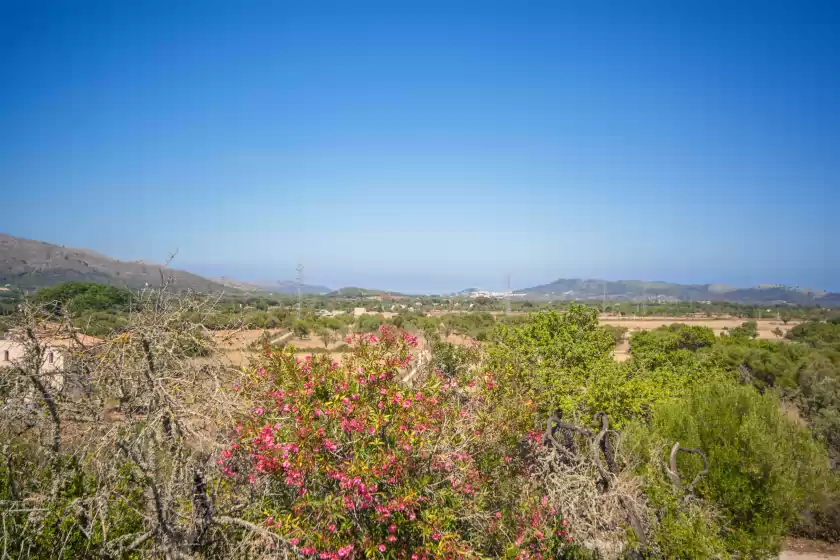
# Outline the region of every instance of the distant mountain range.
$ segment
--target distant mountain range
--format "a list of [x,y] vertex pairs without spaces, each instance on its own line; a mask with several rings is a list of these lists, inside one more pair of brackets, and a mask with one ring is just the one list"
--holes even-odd
[[[282,294],[297,294],[297,283],[292,281],[260,282],[244,282],[227,278],[209,279],[184,271],[141,261],[120,261],[89,250],[62,246],[0,234],[0,286],[8,285],[27,290],[70,281],[89,281],[134,289],[160,284],[161,271],[166,278],[171,279],[176,289],[206,292],[232,291],[252,292],[257,291]],[[799,305],[818,305],[829,308],[840,307],[840,293],[836,293],[772,284],[741,288],[720,284],[695,285],[631,280],[607,281],[596,279],[559,279],[550,283],[516,291],[529,299],[578,300],[641,301],[726,301],[754,304],[785,303]],[[398,296],[398,292],[349,287],[334,291],[324,286],[302,285],[301,292],[307,294],[321,294],[333,297]],[[465,296],[478,290],[471,288],[458,293]]]
[[140,261],[120,261],[89,250],[62,246],[0,234],[0,285],[10,285],[26,290],[72,281],[88,281],[135,289],[160,285],[162,271],[165,278],[170,279],[176,290],[192,290],[204,292],[218,292],[225,288],[222,284],[191,273]]
[[516,293],[524,293],[526,298],[535,299],[587,300],[596,299],[635,301],[725,301],[754,304],[765,304],[783,303],[801,305],[819,305],[823,307],[840,307],[840,293],[813,290],[792,286],[786,286],[775,284],[764,284],[748,288],[739,288],[723,284],[713,284],[691,285],[662,282],[647,282],[635,280],[608,281],[597,279],[559,279],[550,283],[516,291]]

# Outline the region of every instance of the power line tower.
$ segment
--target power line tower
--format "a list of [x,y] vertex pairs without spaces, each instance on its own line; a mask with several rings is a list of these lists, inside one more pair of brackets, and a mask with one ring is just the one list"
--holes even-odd
[[303,276],[304,268],[303,264],[298,264],[297,269],[297,317],[298,322],[301,318],[302,302],[302,294]]
[[511,311],[510,308],[510,300],[512,296],[511,287],[510,274],[508,274],[507,279],[507,290],[506,299],[505,314],[509,316]]
[[606,280],[602,281],[603,286],[603,290],[602,309],[602,313],[605,313],[606,307],[606,293],[607,289]]

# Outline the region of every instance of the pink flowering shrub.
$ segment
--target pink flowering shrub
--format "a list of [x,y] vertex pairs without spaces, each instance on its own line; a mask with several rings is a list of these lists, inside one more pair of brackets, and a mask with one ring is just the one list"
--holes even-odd
[[222,453],[218,463],[228,477],[250,484],[260,499],[253,512],[255,520],[296,548],[299,554],[323,559],[377,557],[417,559],[493,557],[560,558],[569,545],[565,522],[527,476],[527,439],[513,447],[510,437],[499,437],[485,408],[486,392],[494,390],[494,380],[485,373],[458,380],[432,375],[420,387],[410,388],[399,381],[412,359],[410,350],[417,340],[396,329],[382,327],[378,333],[357,338],[352,354],[340,365],[323,356],[296,360],[290,348],[270,354],[239,390],[255,404],[241,420],[230,448]]

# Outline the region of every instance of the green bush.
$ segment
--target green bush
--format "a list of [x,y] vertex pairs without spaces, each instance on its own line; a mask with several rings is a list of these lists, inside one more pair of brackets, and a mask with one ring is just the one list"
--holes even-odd
[[[831,491],[826,449],[813,441],[808,432],[785,418],[781,413],[778,399],[771,394],[760,395],[754,388],[725,382],[703,385],[685,399],[665,403],[655,409],[650,425],[651,432],[665,450],[678,441],[682,446],[699,448],[706,453],[710,465],[709,472],[698,484],[699,495],[720,512],[724,543],[729,551],[751,557],[776,553],[782,537],[796,522],[800,513],[812,509]],[[680,457],[679,467],[683,480],[690,481],[701,468],[699,459]],[[667,460],[667,456],[651,457],[652,461]]]
[[746,321],[741,326],[733,328],[729,331],[728,336],[732,338],[748,339],[749,340],[757,338],[758,334],[757,325],[756,321]]
[[812,321],[797,325],[788,332],[786,337],[790,340],[806,343],[814,347],[819,347],[830,346],[840,350],[840,323],[830,322],[825,323],[821,322]]
[[45,305],[56,311],[63,310],[78,315],[91,312],[112,311],[124,312],[128,310],[132,300],[136,302],[138,298],[131,291],[106,285],[88,282],[70,282],[38,290],[32,298],[35,303]]
[[701,348],[712,346],[715,342],[714,332],[709,327],[691,326],[683,324],[673,324],[649,331],[642,331],[632,334],[630,341],[630,350],[633,357],[644,362],[647,367],[655,368],[671,362],[675,358],[672,354],[682,351],[694,352]]
[[359,317],[358,324],[358,329],[362,332],[372,332],[378,329],[385,321],[384,316],[380,314],[372,315],[366,314]]

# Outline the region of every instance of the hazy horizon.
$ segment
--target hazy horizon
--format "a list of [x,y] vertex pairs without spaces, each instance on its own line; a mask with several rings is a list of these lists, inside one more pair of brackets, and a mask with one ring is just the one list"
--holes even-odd
[[94,250],[119,259],[162,262],[175,247],[181,251],[174,266],[202,274],[249,280],[292,280],[298,263],[306,266],[305,282],[337,288],[350,285],[408,292],[451,292],[470,287],[502,290],[510,273],[514,289],[541,284],[563,277],[657,280],[689,284],[724,283],[742,287],[775,282],[840,292],[838,131],[840,127],[840,7],[828,2],[639,1],[633,2],[391,2],[231,3],[9,2],[0,7],[0,31],[6,42],[0,56],[0,183],[3,189],[0,229],[13,235]]

